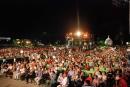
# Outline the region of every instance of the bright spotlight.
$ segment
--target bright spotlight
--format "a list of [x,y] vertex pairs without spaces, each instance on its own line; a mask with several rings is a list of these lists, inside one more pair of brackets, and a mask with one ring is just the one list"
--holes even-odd
[[79,38],[81,36],[81,32],[79,31],[77,31],[76,34]]

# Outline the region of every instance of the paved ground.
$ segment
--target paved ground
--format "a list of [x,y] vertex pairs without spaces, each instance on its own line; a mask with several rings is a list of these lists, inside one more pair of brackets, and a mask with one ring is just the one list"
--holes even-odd
[[25,81],[17,80],[12,79],[4,77],[0,77],[0,87],[50,87],[48,86],[41,85],[39,86],[33,83],[28,83],[27,85]]

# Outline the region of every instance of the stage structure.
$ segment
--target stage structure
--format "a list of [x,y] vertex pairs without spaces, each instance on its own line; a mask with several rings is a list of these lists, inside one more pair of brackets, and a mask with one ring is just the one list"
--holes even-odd
[[84,49],[91,49],[94,43],[93,39],[93,35],[87,32],[86,32],[77,31],[73,33],[71,32],[66,34],[66,46],[69,47],[82,47]]

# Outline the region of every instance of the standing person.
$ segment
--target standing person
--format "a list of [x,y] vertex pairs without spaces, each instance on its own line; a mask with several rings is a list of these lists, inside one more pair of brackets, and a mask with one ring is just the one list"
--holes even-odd
[[56,87],[56,74],[53,70],[50,74],[51,82],[51,87]]
[[98,76],[94,76],[93,82],[92,82],[94,87],[98,87],[99,85],[99,81]]
[[34,79],[37,85],[41,84],[40,83],[41,78],[42,80],[43,73],[41,68],[40,67],[36,74],[36,78]]
[[115,78],[115,85],[114,83],[113,87],[120,87],[119,80],[119,75],[116,75]]
[[16,68],[16,72],[15,79],[19,80],[20,78],[19,79],[20,75],[20,67],[18,65]]
[[127,83],[123,77],[121,76],[123,75],[119,75],[119,81],[120,87],[128,87]]
[[74,69],[71,67],[68,73],[69,86],[69,87],[73,86],[72,77],[74,74]]
[[115,83],[113,87],[128,87],[128,85],[124,78],[123,78],[121,74],[120,75],[116,75],[115,79]]
[[26,69],[22,64],[20,67],[20,75],[19,75],[21,80],[22,80],[26,79],[23,77],[25,77],[25,73]]
[[106,87],[106,83],[107,77],[105,72],[103,72],[102,75],[102,79],[104,87]]
[[36,76],[35,70],[34,69],[30,69],[29,77],[31,81],[31,84],[33,82]]
[[85,85],[86,81],[89,81],[91,86],[92,84],[92,74],[89,74],[87,78],[85,79],[85,83],[84,83]]
[[25,70],[25,78],[27,84],[29,82],[30,74],[30,70],[31,69],[27,68]]
[[68,79],[66,74],[64,73],[63,75],[63,79],[61,83],[62,86],[60,87],[68,87]]
[[111,68],[108,73],[107,71],[107,87],[113,87],[113,86],[115,82],[114,76],[115,74],[112,70]]
[[61,86],[63,79],[63,75],[64,74],[60,73],[57,80],[58,86],[59,87]]

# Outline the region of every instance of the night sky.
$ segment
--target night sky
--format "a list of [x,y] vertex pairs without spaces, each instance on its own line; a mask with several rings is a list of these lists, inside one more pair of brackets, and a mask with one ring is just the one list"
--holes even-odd
[[52,40],[56,40],[58,39],[63,40],[66,32],[75,31],[76,31],[77,18],[76,14],[77,8],[79,8],[80,26],[82,31],[87,31],[92,33],[96,36],[102,37],[106,37],[109,33],[114,39],[118,33],[123,31],[124,35],[128,34],[128,28],[129,24],[128,19],[128,6],[126,5],[122,7],[120,6],[115,6],[113,5],[111,0],[40,0],[42,1],[33,0],[30,2],[26,2],[26,0],[15,0],[17,1],[3,2],[2,2],[0,6],[1,8],[1,14],[0,18],[1,23],[0,28],[0,36],[8,36],[14,38],[29,38],[45,40],[45,39]]

